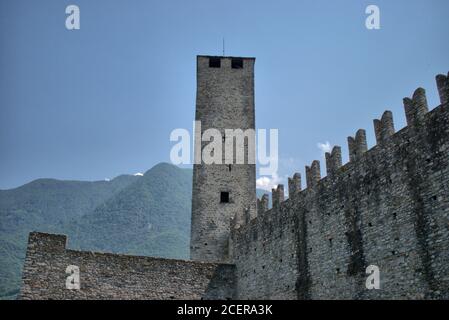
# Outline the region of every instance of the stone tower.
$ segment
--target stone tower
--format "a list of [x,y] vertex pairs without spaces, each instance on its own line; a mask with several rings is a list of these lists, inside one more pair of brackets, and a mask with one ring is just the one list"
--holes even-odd
[[[221,261],[225,262],[230,260],[230,251],[229,240],[231,226],[243,223],[256,215],[255,164],[245,156],[244,163],[236,164],[234,155],[233,164],[206,164],[203,159],[195,162],[193,169],[192,214],[190,251],[192,260],[211,261]],[[212,128],[219,130],[222,135],[221,142],[224,160],[225,146],[231,141],[237,142],[233,137],[225,135],[225,129],[255,130],[254,84],[254,68],[255,58],[197,56],[197,72],[196,121],[201,121],[201,129],[195,128],[195,145],[199,145],[200,138],[206,130]],[[200,149],[195,147],[195,154],[196,160],[199,153],[210,141],[202,141]],[[244,139],[244,147],[247,155],[248,141],[254,140],[254,136],[249,139]]]

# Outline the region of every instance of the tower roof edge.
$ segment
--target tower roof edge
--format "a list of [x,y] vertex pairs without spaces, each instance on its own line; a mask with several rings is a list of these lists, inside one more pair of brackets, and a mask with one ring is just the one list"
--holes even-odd
[[250,60],[256,60],[256,58],[255,57],[251,57],[233,56],[229,56],[211,55],[197,55],[197,58],[230,58],[234,58]]

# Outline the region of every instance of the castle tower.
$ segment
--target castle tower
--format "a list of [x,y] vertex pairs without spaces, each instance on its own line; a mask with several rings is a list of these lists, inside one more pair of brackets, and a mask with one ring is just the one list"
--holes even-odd
[[[190,254],[192,260],[211,261],[229,261],[229,240],[231,227],[241,224],[246,220],[256,215],[255,163],[245,156],[244,163],[236,163],[234,146],[234,155],[233,164],[206,164],[203,159],[195,162],[193,169],[192,212]],[[199,142],[205,131],[212,128],[219,130],[222,136],[221,140],[223,161],[226,147],[232,140],[236,144],[236,139],[225,133],[225,129],[240,129],[244,131],[255,128],[254,91],[254,58],[197,56],[197,74],[196,121],[201,121],[201,129],[195,128],[195,147]],[[202,141],[201,149],[195,148],[196,159],[209,141]],[[247,155],[248,142],[255,139],[253,135],[251,139],[244,139],[245,154]]]

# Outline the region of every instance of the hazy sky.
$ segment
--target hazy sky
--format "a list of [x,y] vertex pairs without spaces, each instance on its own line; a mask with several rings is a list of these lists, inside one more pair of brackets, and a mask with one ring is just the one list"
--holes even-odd
[[[26,1],[1,0],[0,8],[0,189],[12,188],[40,177],[64,179],[100,180],[124,173],[144,172],[160,161],[169,161],[170,142],[169,135],[174,128],[191,128],[194,117],[196,54],[220,55],[222,51],[222,37],[226,38],[226,55],[256,57],[256,123],[258,128],[279,128],[280,178],[298,171],[303,174],[305,165],[316,159],[321,160],[323,173],[325,168],[322,151],[318,148],[317,143],[342,145],[344,162],[348,160],[346,138],[360,128],[367,130],[369,148],[375,144],[372,121],[388,108],[393,111],[397,131],[405,125],[402,98],[411,95],[415,88],[421,86],[427,89],[430,109],[438,104],[434,76],[449,71],[449,0],[341,1],[181,0],[177,1],[53,0]],[[81,12],[81,30],[69,31],[65,28],[65,8],[70,4],[79,5]],[[380,7],[381,30],[365,29],[365,9],[370,3]]]

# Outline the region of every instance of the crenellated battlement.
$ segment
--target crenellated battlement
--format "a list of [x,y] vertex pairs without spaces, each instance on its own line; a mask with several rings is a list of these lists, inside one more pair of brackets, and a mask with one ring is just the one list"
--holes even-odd
[[[349,164],[354,165],[359,161],[363,161],[362,157],[367,152],[371,152],[375,146],[368,150],[366,135],[365,129],[358,129],[354,137],[347,137],[349,156],[349,163],[342,165],[341,146],[334,146],[331,152],[325,152],[327,179],[331,179],[335,177],[339,169]],[[417,88],[414,92],[411,99],[407,97],[403,99],[404,109],[407,121],[407,126],[400,131],[407,130],[409,126],[413,126],[425,119],[427,114],[429,113],[425,89],[421,88]],[[301,190],[301,177],[299,173],[295,173],[294,178],[288,178],[288,184],[289,196],[301,191],[308,192],[308,189],[315,189],[322,179],[319,160],[314,160],[311,165],[305,167],[306,179],[306,189]],[[390,110],[385,110],[380,119],[373,119],[374,131],[378,147],[386,143],[396,134],[394,124],[393,115]],[[448,98],[449,83],[448,76],[442,75],[438,75],[436,78],[438,90],[442,104],[448,104],[447,96]],[[285,200],[278,196],[277,189],[273,189],[272,193],[273,207],[276,202],[276,206]],[[268,210],[268,207],[260,206],[258,201],[258,214]]]
[[355,137],[351,137],[351,136],[347,138],[348,143],[349,157],[350,161],[355,161],[361,157],[363,153],[367,151],[367,147],[366,132],[364,129],[359,129],[356,133]]
[[269,196],[268,194],[264,194],[261,198],[262,199],[257,199],[257,210],[259,216],[261,214],[268,210]]
[[293,196],[296,193],[301,191],[301,177],[300,173],[294,173],[293,177],[291,179],[289,176],[288,181],[288,183],[289,197]]
[[388,110],[385,110],[380,119],[373,119],[374,129],[377,144],[381,144],[384,142],[391,136],[395,133],[394,125],[393,116],[392,112]]
[[449,101],[449,72],[448,75],[444,75],[440,74],[436,76],[436,78],[437,86],[441,104],[447,104]]
[[334,146],[331,152],[331,153],[326,152],[325,155],[326,163],[327,175],[331,177],[332,176],[333,176],[342,165],[342,161],[341,148],[340,146]]
[[272,202],[273,208],[278,208],[280,205],[284,200],[284,188],[283,184],[279,184],[276,189],[272,189]]
[[311,165],[312,166],[307,166],[305,167],[306,177],[306,182],[307,188],[314,188],[320,180],[321,178],[320,165],[320,161],[316,160],[314,160]]
[[422,120],[425,115],[428,111],[428,108],[425,89],[421,88],[417,88],[413,94],[412,98],[407,97],[403,99],[404,108],[407,122],[407,125],[413,125],[417,121]]
[[[376,298],[389,299],[397,297],[409,299],[436,298],[449,298],[449,281],[443,280],[449,273],[449,255],[441,255],[449,246],[449,230],[446,225],[449,213],[449,136],[448,76],[440,75],[436,78],[442,104],[429,112],[424,88],[417,88],[411,98],[404,98],[404,109],[407,120],[407,126],[396,132],[391,111],[385,111],[380,118],[373,121],[377,144],[368,149],[365,129],[358,129],[354,137],[348,137],[349,162],[342,164],[341,147],[335,146],[332,151],[325,154],[327,176],[322,178],[320,174],[320,162],[315,160],[305,168],[307,188],[301,190],[301,177],[298,172],[288,179],[289,198],[284,201],[284,186],[280,185],[272,191],[273,208],[268,209],[268,194],[258,201],[258,215],[247,224],[242,225],[231,233],[234,263],[237,267],[237,291],[239,297],[252,298],[309,299],[326,298],[353,299]],[[382,272],[384,290],[366,290],[364,280],[366,267],[372,264],[378,266]],[[270,283],[262,287],[251,284],[266,283],[268,278]],[[412,290],[406,283],[414,283]]]

